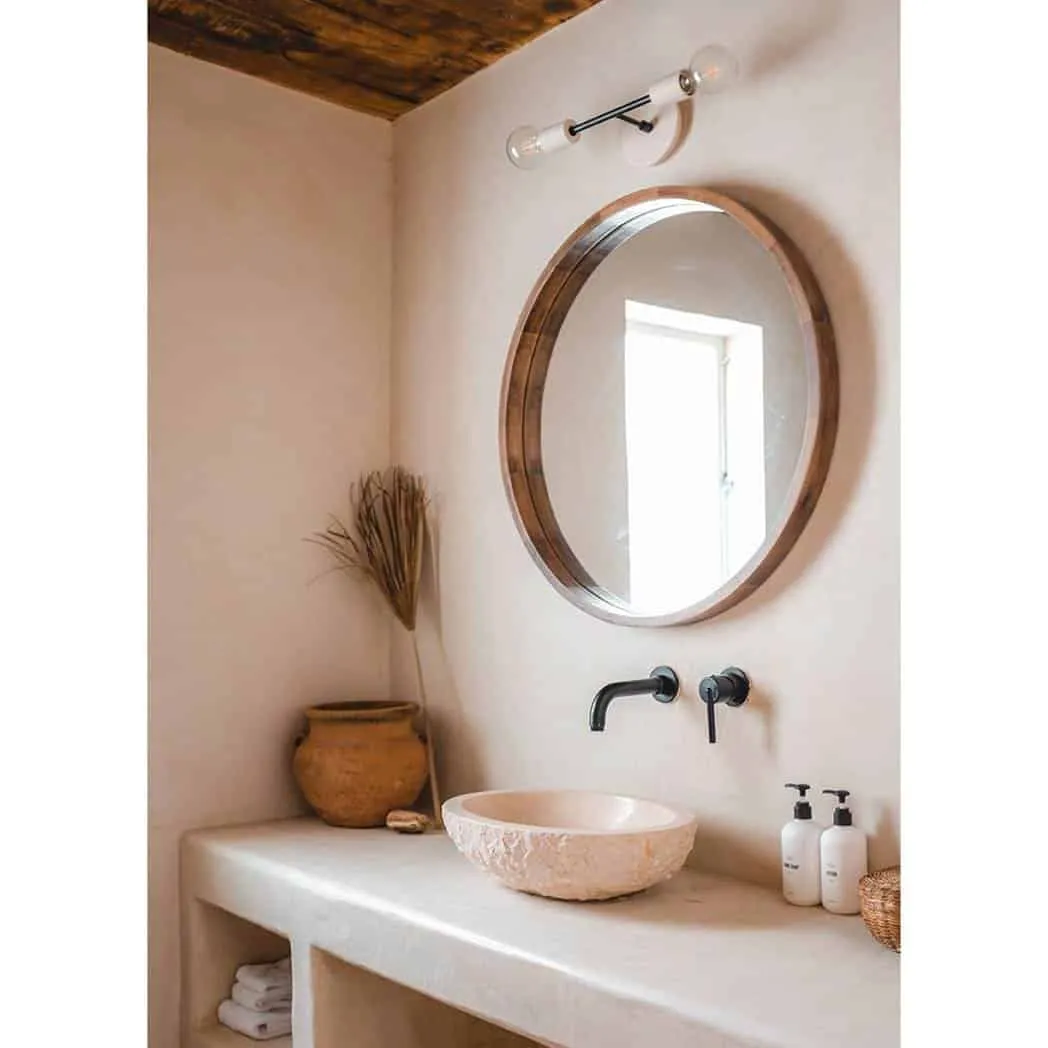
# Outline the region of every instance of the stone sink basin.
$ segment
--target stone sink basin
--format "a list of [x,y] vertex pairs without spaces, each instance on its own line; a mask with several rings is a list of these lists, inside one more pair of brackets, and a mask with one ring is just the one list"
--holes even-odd
[[641,891],[676,874],[692,849],[698,819],[690,812],[657,802],[607,793],[564,790],[542,791],[497,790],[465,794],[445,801],[442,810],[447,832],[457,847],[472,863],[517,890],[558,899],[575,900],[607,899]]

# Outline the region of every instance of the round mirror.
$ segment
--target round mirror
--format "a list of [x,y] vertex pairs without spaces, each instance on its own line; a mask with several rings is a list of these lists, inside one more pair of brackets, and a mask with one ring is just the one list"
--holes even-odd
[[664,187],[633,193],[593,216],[563,245],[540,279],[521,317],[507,365],[501,405],[502,471],[518,528],[534,558],[557,589],[580,607],[608,621],[640,625],[669,625],[706,619],[737,603],[756,588],[780,562],[810,515],[826,475],[836,427],[838,398],[836,363],[829,317],[813,276],[793,245],[765,219],[720,193],[686,187]]

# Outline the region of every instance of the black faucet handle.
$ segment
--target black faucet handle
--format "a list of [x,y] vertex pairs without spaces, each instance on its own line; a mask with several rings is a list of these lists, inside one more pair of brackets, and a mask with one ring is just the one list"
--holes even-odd
[[737,667],[729,667],[720,674],[706,677],[701,680],[698,689],[700,697],[707,707],[708,741],[712,744],[717,742],[715,705],[722,702],[732,707],[741,706],[747,699],[750,689],[750,682],[745,672]]
[[723,702],[734,707],[742,705],[748,696],[750,686],[748,678],[744,671],[735,667],[730,667],[719,674],[703,678],[699,685],[700,697],[709,704]]

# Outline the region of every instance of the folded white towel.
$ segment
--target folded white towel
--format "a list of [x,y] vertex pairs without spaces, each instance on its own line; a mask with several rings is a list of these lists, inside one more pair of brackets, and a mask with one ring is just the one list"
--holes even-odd
[[273,989],[261,991],[245,985],[238,980],[234,984],[231,991],[231,996],[233,1000],[247,1008],[260,1012],[273,1011],[286,1011],[290,1009],[291,1003],[291,987]]
[[291,982],[290,959],[286,958],[275,963],[242,965],[236,971],[236,980],[245,986],[259,991],[280,990],[290,990]]
[[291,1032],[291,1012],[270,1013],[256,1012],[244,1007],[232,999],[227,999],[220,1004],[218,1010],[218,1019],[220,1023],[233,1030],[257,1040],[267,1040],[286,1035]]

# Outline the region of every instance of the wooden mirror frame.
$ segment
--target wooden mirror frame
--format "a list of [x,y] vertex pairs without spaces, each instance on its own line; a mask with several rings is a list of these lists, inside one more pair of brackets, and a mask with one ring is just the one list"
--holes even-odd
[[[576,229],[555,254],[537,282],[518,321],[504,373],[500,407],[500,454],[503,479],[516,526],[530,554],[555,589],[582,610],[611,623],[648,627],[678,625],[706,620],[736,605],[755,591],[784,559],[810,517],[827,475],[836,433],[839,409],[839,382],[833,330],[823,296],[806,261],[790,240],[764,217],[719,192],[687,185],[648,188],[625,196],[602,208]],[[655,616],[638,614],[623,599],[601,587],[582,566],[560,529],[550,500],[541,457],[542,400],[548,367],[562,324],[581,289],[601,261],[617,247],[653,224],[676,215],[702,210],[702,205],[711,205],[730,215],[759,241],[776,262],[786,282],[801,326],[807,373],[808,408],[801,449],[782,512],[759,549],[730,579],[700,602],[675,612]]]

